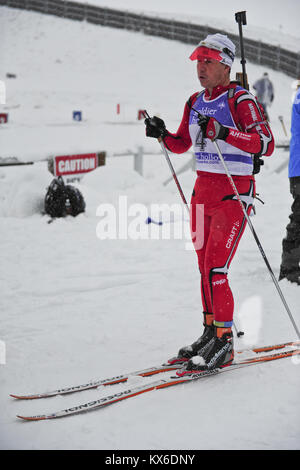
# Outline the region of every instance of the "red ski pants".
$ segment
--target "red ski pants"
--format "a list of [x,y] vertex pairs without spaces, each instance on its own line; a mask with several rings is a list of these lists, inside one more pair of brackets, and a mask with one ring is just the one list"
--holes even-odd
[[[201,295],[204,312],[213,313],[214,321],[221,326],[231,326],[233,318],[234,300],[227,278],[228,270],[234,256],[247,223],[243,212],[227,176],[223,174],[218,174],[199,171],[191,200],[191,226],[193,243],[197,254],[199,267],[201,274]],[[255,182],[253,176],[233,176],[234,182],[249,215],[253,204],[253,198],[255,194]]]

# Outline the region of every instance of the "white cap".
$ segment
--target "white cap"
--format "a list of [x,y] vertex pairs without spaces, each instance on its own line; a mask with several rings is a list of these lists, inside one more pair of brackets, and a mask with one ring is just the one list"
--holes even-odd
[[234,60],[236,47],[232,41],[225,35],[219,34],[221,33],[217,33],[212,35],[208,35],[204,40],[200,41],[197,47],[194,51],[190,57],[191,60],[197,60],[199,57],[204,56],[208,57],[210,55],[207,50],[215,51],[219,51],[219,54],[213,53],[212,58],[213,58],[230,67],[231,67]]

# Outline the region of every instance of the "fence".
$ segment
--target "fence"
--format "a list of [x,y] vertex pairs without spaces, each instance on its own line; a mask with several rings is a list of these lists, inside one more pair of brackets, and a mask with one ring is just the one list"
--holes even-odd
[[[87,4],[83,4],[62,0],[0,0],[0,5],[33,11],[79,21],[86,21],[93,24],[141,32],[147,35],[157,36],[190,44],[197,44],[200,38],[214,32],[227,33],[208,26],[186,23],[178,21],[136,14],[131,12],[99,7]],[[284,73],[291,77],[300,78],[300,54],[286,50],[278,46],[265,43],[246,38],[244,38],[245,53],[247,60]],[[240,53],[239,39],[238,35],[230,34],[231,38],[235,44],[237,49],[238,57]]]
[[[112,155],[113,157],[130,156],[134,157],[133,165],[133,169],[142,176],[144,176],[144,155],[161,155],[161,151],[157,152],[145,150],[143,146],[138,146],[136,150],[128,150],[125,152],[113,153]],[[184,172],[189,169],[193,169],[195,172],[195,162],[193,156],[193,152],[186,152],[185,154],[191,154],[189,161],[179,168],[176,173],[180,174]],[[173,180],[172,176],[162,183],[166,185]]]

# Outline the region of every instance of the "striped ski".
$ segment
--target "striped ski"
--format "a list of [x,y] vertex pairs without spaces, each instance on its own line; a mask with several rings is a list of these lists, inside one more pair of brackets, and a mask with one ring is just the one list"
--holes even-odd
[[[136,376],[148,377],[154,375],[164,372],[168,372],[179,368],[185,364],[175,359],[170,359],[167,364],[165,364],[116,376],[111,378],[103,379],[96,379],[89,382],[78,385],[61,388],[52,391],[30,394],[11,394],[10,397],[21,400],[29,400],[53,397],[59,395],[67,395],[73,393],[79,392],[104,386],[112,385],[127,382],[129,377]],[[251,353],[259,354],[276,350],[282,349],[293,346],[300,346],[300,341],[296,341],[294,342],[287,342],[268,346],[264,346],[256,348],[250,348],[236,351],[236,354]]]
[[127,381],[129,377],[134,376],[148,377],[163,372],[167,372],[178,369],[178,365],[169,365],[161,365],[133,372],[116,376],[111,378],[91,380],[90,382],[78,385],[57,389],[53,391],[45,392],[36,394],[26,395],[19,395],[11,394],[10,396],[16,399],[22,400],[29,400],[36,399],[53,397],[59,395],[67,395],[72,393],[79,392],[104,386],[112,385],[122,383]]
[[141,386],[136,386],[123,391],[112,394],[102,398],[66,409],[48,414],[44,414],[33,416],[28,416],[18,415],[17,417],[26,421],[37,421],[55,419],[83,413],[104,407],[121,401],[153,390],[157,390],[180,384],[185,383],[218,374],[235,370],[240,368],[272,361],[297,355],[300,355],[300,349],[291,349],[285,351],[277,352],[272,354],[255,357],[251,357],[233,363],[227,367],[197,372],[183,377],[173,376],[165,379],[163,378]]

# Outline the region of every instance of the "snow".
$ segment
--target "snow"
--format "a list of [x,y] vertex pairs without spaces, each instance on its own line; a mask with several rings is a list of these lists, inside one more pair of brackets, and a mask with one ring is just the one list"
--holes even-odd
[[[24,161],[35,161],[35,165],[0,168],[1,265],[0,270],[1,286],[0,425],[0,448],[9,449],[299,449],[300,428],[299,385],[299,361],[289,359],[248,368],[186,385],[149,393],[104,409],[60,420],[25,424],[14,418],[18,414],[38,414],[66,408],[123,389],[125,385],[40,401],[16,402],[8,394],[42,391],[152,366],[174,355],[180,347],[195,340],[202,331],[198,268],[194,251],[189,249],[188,223],[174,182],[163,184],[171,175],[157,142],[145,138],[143,122],[137,120],[137,110],[146,108],[150,114],[160,114],[171,130],[176,130],[186,99],[199,88],[194,67],[187,59],[191,47],[175,42],[1,7],[0,24],[2,46],[0,56],[0,78],[6,81],[7,99],[1,110],[9,113],[9,122],[0,127],[1,157],[16,156]],[[296,336],[251,233],[247,229],[231,269],[230,278],[235,298],[235,322],[246,334],[235,341],[236,348],[294,340]],[[86,199],[87,211],[75,218],[64,218],[48,224],[48,217],[41,214],[44,195],[52,177],[42,159],[54,154],[100,151],[108,151],[107,164],[84,177],[77,185]],[[275,170],[288,158],[288,153],[277,149],[257,177],[258,192],[266,205],[256,204],[257,214],[252,220],[276,276],[279,272],[282,242],[291,205],[286,168],[278,174]],[[275,100],[270,110],[271,124],[277,141],[286,139],[277,116],[282,115],[289,133],[292,89],[292,80],[283,74],[269,70],[275,86]],[[128,238],[104,239],[100,214],[103,208],[113,208],[127,223]],[[299,326],[299,287],[284,280],[279,283]],[[133,156],[113,157],[114,153],[136,150],[139,145],[152,154],[145,156],[143,177],[133,171]],[[178,175],[185,194],[189,200],[195,176],[191,170]],[[267,69],[247,62],[247,70],[252,83]],[[177,170],[190,159],[189,155],[170,157]],[[143,223],[148,215],[170,222],[161,226]],[[153,204],[178,204],[175,217],[165,205],[161,212]],[[84,118],[82,123],[72,121],[73,109],[82,109]],[[130,378],[131,386],[150,379]],[[6,72],[16,73],[17,79],[5,79]],[[117,210],[127,204],[127,218]],[[121,115],[115,114],[118,102],[121,106]],[[175,230],[182,233],[181,239],[174,236]],[[3,362],[3,344],[7,352]],[[236,62],[233,76],[240,66]]]

